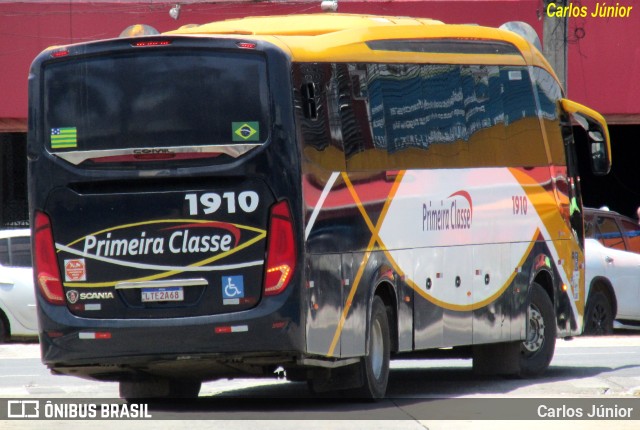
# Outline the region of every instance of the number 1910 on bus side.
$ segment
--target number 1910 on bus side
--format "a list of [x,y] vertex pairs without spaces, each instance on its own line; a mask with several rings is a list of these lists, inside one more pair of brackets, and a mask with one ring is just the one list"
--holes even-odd
[[512,213],[515,215],[526,215],[528,208],[528,199],[523,195],[516,195],[512,197]]

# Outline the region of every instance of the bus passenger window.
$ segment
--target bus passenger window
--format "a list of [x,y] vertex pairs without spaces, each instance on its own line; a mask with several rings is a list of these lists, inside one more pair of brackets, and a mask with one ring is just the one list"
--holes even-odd
[[500,79],[504,89],[503,99],[504,107],[504,120],[506,140],[509,146],[509,151],[504,151],[504,165],[515,166],[543,166],[548,164],[548,159],[537,113],[537,108],[528,71],[524,68],[518,67],[502,67],[500,74]]
[[332,78],[333,72],[331,65],[326,63],[316,63],[310,64],[302,63],[293,65],[293,86],[296,109],[296,119],[299,123],[300,132],[302,136],[302,143],[305,160],[316,165],[328,170],[344,170],[344,162],[341,133],[336,133],[336,115],[333,107],[334,101]]
[[313,120],[317,120],[317,108],[316,93],[315,84],[311,82],[302,85],[301,92],[302,95],[303,111],[305,118]]
[[538,67],[533,67],[533,78],[536,87],[540,108],[540,113],[548,140],[551,154],[552,164],[556,166],[566,166],[566,162],[564,146],[559,120],[557,102],[562,96],[562,90],[551,74],[545,70]]

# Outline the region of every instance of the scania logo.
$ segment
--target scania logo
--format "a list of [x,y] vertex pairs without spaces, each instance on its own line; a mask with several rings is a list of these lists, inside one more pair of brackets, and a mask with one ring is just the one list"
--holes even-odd
[[66,296],[68,301],[70,304],[74,304],[78,301],[79,295],[77,291],[75,290],[70,290],[66,292]]
[[70,304],[74,304],[79,301],[88,300],[96,300],[114,299],[114,294],[111,292],[87,292],[79,293],[75,290],[68,290],[66,294],[67,299]]
[[114,299],[114,296],[112,292],[90,292],[86,293],[80,293],[80,300],[93,300],[97,299],[101,300],[106,299]]

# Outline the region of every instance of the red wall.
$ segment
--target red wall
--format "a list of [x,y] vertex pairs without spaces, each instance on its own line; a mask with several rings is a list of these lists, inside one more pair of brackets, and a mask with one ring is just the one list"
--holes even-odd
[[[26,127],[27,105],[27,77],[31,60],[47,46],[115,37],[127,26],[138,23],[148,24],[163,32],[190,23],[201,23],[250,15],[264,15],[320,12],[320,1],[301,0],[275,3],[234,0],[224,2],[182,1],[181,15],[177,21],[170,18],[168,12],[176,1],[160,1],[136,2],[117,0],[109,2],[64,3],[38,2],[8,3],[0,1],[0,130],[8,131],[17,124]],[[607,19],[586,19],[582,26],[585,30],[585,37],[569,46],[569,95],[577,101],[584,103],[606,114],[640,115],[640,17],[640,5],[637,12],[629,18]],[[404,0],[339,0],[339,12],[431,17],[450,23],[477,23],[482,25],[497,26],[507,21],[519,20],[529,22],[542,35],[542,22],[539,18],[545,13],[542,0],[430,0],[426,1]]]
[[[618,0],[619,4],[634,5],[629,18],[570,18],[569,23],[568,77],[567,90],[569,97],[606,115],[609,123],[629,123],[640,124],[640,3],[632,0]],[[593,5],[593,1],[585,1],[582,3]],[[611,1],[607,4],[616,4]]]

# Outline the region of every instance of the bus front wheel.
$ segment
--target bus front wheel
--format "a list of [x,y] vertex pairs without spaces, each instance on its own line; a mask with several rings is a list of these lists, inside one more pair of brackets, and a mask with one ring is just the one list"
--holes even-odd
[[556,337],[556,327],[555,314],[552,302],[543,288],[538,283],[533,283],[531,287],[529,303],[527,310],[527,332],[525,340],[521,342],[520,355],[520,369],[519,376],[524,377],[533,377],[538,376],[544,372],[548,367],[554,354]]
[[473,345],[473,369],[476,374],[485,375],[500,375],[525,378],[538,376],[544,372],[549,365],[554,353],[556,336],[555,312],[551,301],[545,290],[538,283],[533,283],[530,288],[528,304],[526,310],[526,337],[521,341]]

